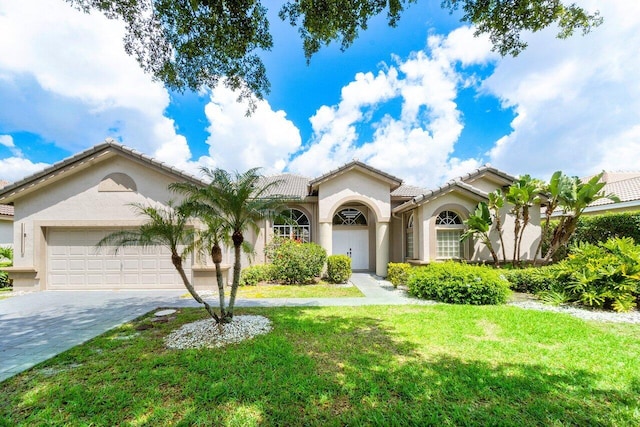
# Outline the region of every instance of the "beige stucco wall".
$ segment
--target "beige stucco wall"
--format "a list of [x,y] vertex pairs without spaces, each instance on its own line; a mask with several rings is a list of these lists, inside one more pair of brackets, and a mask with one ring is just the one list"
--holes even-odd
[[343,205],[350,202],[360,202],[371,209],[374,213],[377,221],[389,221],[390,217],[390,185],[369,175],[356,170],[351,170],[335,177],[321,184],[318,192],[319,222],[331,222],[334,214]]
[[13,221],[7,218],[0,217],[0,246],[13,246]]
[[472,180],[466,180],[465,182],[470,185],[486,193],[490,193],[501,187],[495,180],[491,180],[488,176],[482,176]]
[[[419,252],[418,260],[425,261],[437,260],[436,253],[436,229],[435,220],[438,214],[445,210],[450,210],[459,214],[463,220],[467,219],[470,212],[474,211],[478,201],[464,196],[456,192],[451,192],[422,205],[415,211],[420,219],[416,232],[418,238],[413,237],[418,246],[414,246]],[[540,238],[541,229],[540,224],[540,214],[539,209],[533,207],[530,211],[530,222],[525,229],[520,252],[522,261],[532,259]],[[506,206],[501,212],[505,248],[508,261],[513,257],[514,240],[513,236],[514,224],[514,217],[508,213],[510,207]],[[473,261],[491,261],[492,257],[484,244],[477,240],[469,240],[462,245],[466,258]],[[500,245],[498,232],[491,232],[492,243],[500,259],[502,259],[502,250]]]
[[[137,215],[131,203],[153,204],[164,203],[170,199],[177,200],[181,198],[167,189],[168,184],[176,181],[176,177],[142,165],[127,158],[116,156],[93,165],[89,168],[50,184],[40,190],[24,196],[15,201],[13,236],[15,244],[14,265],[16,269],[35,270],[36,274],[33,286],[40,289],[46,287],[46,244],[45,231],[47,227],[91,227],[136,226],[143,222],[144,218]],[[137,192],[98,192],[98,186],[104,177],[115,172],[124,173],[131,177],[137,186]],[[22,240],[21,233],[23,229],[26,236]]]

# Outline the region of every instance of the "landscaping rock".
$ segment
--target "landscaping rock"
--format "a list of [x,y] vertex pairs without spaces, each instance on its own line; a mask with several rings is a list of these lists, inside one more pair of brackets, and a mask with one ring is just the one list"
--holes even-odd
[[207,319],[183,325],[182,327],[174,331],[165,338],[165,345],[169,348],[177,349],[198,348],[214,348],[223,346],[230,343],[237,343],[254,337],[258,335],[268,333],[272,328],[270,320],[265,317],[256,315],[244,315],[234,317],[231,323],[219,325],[212,319]]

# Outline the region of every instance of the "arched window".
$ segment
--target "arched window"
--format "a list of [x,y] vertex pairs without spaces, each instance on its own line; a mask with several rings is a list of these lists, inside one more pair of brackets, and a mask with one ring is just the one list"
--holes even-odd
[[414,214],[411,214],[407,220],[406,233],[406,257],[410,259],[414,258],[414,234],[413,236],[414,228]]
[[273,231],[276,236],[285,237],[301,241],[301,242],[306,243],[311,242],[310,233],[310,223],[309,219],[305,213],[297,209],[289,209],[282,215],[283,217],[274,221]]
[[436,257],[439,259],[459,259],[463,258],[463,248],[460,240],[464,230],[464,225],[462,220],[458,214],[452,211],[442,211],[437,217],[435,222],[436,232]]
[[367,221],[366,217],[360,210],[353,208],[345,208],[336,213],[333,218],[333,225],[362,226],[367,226]]

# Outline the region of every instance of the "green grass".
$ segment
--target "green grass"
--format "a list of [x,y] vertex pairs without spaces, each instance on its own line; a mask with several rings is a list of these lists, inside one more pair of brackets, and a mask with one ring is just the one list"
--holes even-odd
[[[350,297],[364,297],[361,291],[355,286],[343,286],[325,283],[310,285],[280,285],[262,284],[255,286],[242,286],[238,287],[237,298],[255,299],[266,298],[327,298]],[[192,298],[188,292],[180,296],[183,298]],[[226,297],[230,295],[230,291],[225,292]]]
[[271,285],[243,286],[238,288],[238,298],[325,298],[350,297],[363,297],[362,292],[355,286],[343,286],[328,284],[316,284],[312,285]]
[[206,317],[202,309],[182,309],[175,321],[138,332],[133,324],[125,325],[0,384],[0,425],[115,425],[330,426],[479,425],[550,426],[571,425],[640,426],[640,326],[596,324],[555,313],[527,311],[512,307],[429,306],[243,309],[243,313],[265,314],[273,321],[273,332],[221,349],[176,351],[163,348],[163,336],[183,323]]

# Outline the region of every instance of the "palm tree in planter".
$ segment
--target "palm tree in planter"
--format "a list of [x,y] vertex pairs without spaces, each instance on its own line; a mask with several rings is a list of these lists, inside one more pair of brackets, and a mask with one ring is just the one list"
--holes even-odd
[[208,207],[211,215],[217,217],[221,222],[221,229],[230,234],[234,249],[234,260],[233,277],[229,302],[221,321],[227,323],[232,321],[236,297],[240,279],[242,250],[247,247],[244,238],[244,233],[249,229],[259,232],[259,222],[264,219],[278,217],[285,206],[282,198],[276,197],[270,194],[273,187],[279,185],[281,181],[272,181],[265,184],[262,176],[258,172],[260,168],[254,168],[242,173],[236,172],[230,173],[222,169],[201,168],[203,175],[210,183],[199,191],[195,191],[191,184],[183,184],[177,183],[170,186],[172,190],[181,192],[189,196],[192,202],[200,205],[199,209]]
[[196,230],[189,222],[188,212],[181,206],[175,206],[170,202],[165,206],[147,206],[137,203],[132,205],[139,214],[147,217],[147,221],[137,229],[117,231],[106,236],[97,243],[96,247],[115,246],[117,252],[119,248],[127,246],[139,246],[143,247],[158,246],[163,246],[169,249],[173,266],[178,272],[187,290],[198,303],[203,304],[208,313],[219,322],[219,318],[209,304],[201,298],[192,285],[183,268],[183,262],[187,255],[194,250]]

